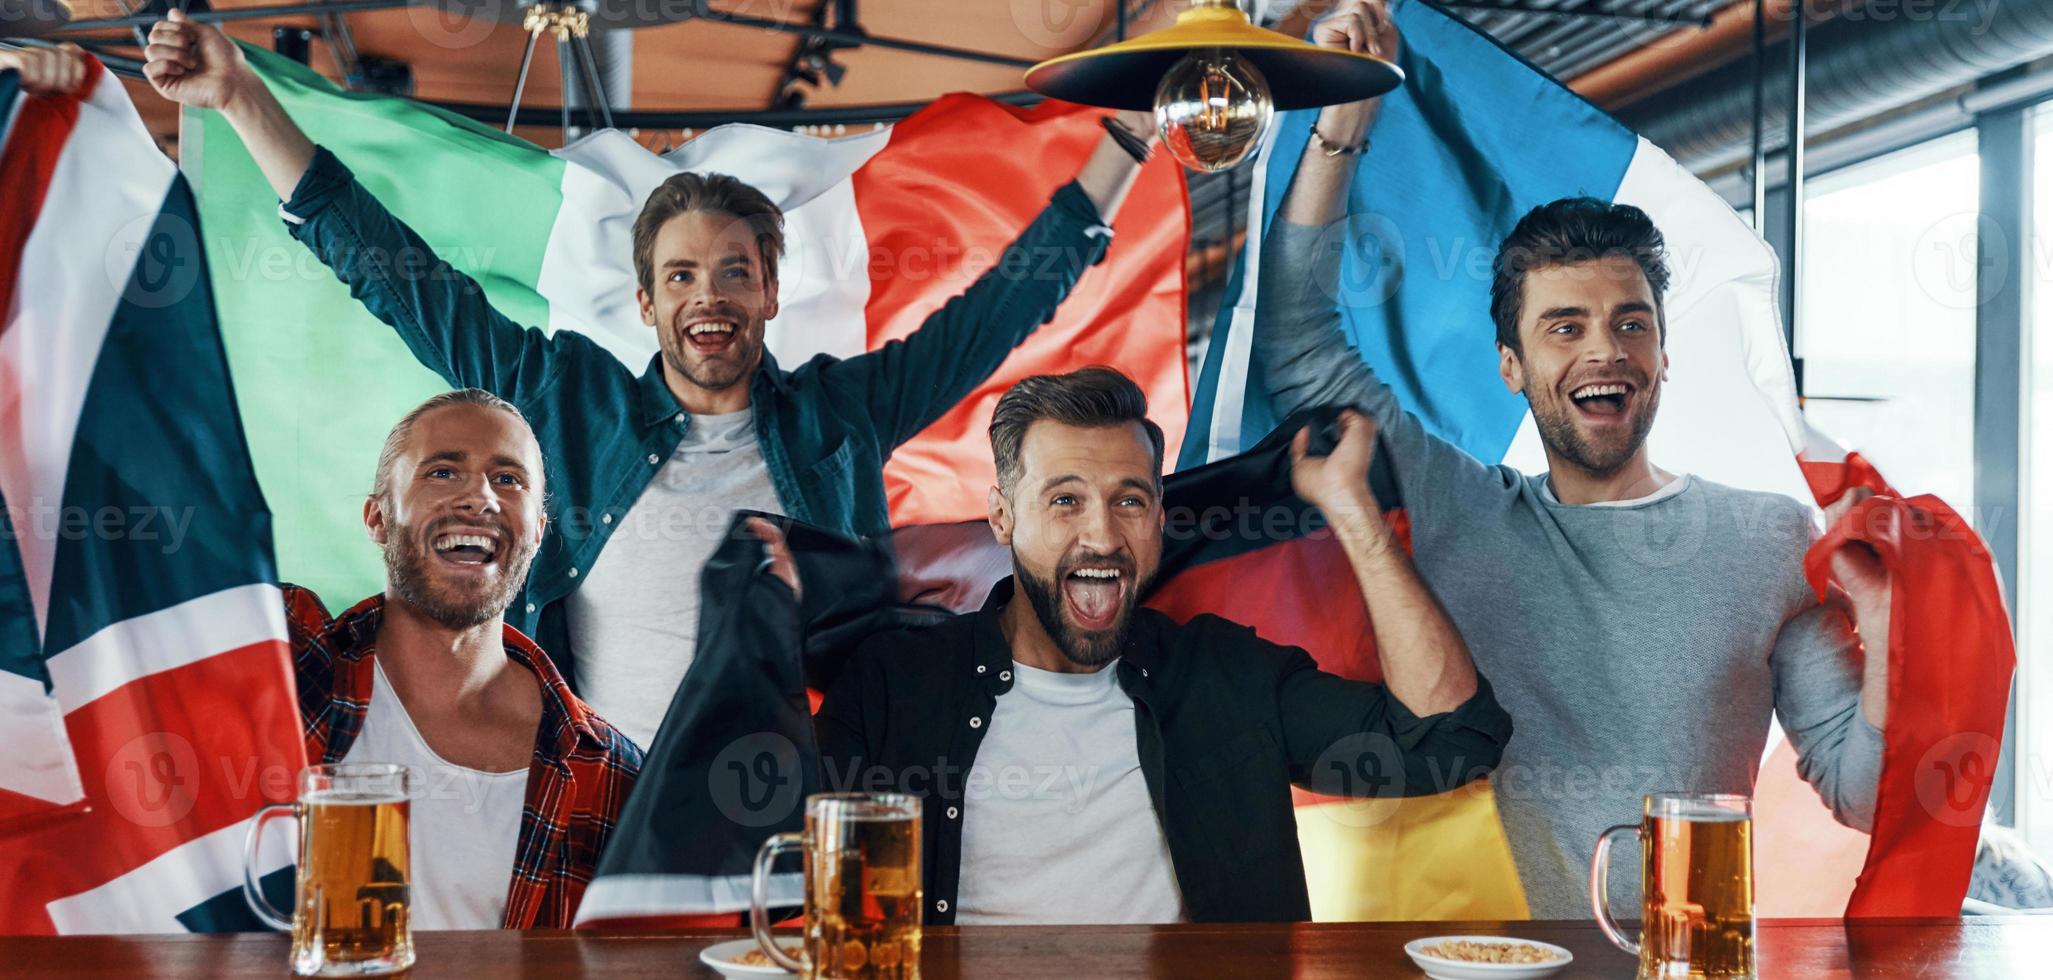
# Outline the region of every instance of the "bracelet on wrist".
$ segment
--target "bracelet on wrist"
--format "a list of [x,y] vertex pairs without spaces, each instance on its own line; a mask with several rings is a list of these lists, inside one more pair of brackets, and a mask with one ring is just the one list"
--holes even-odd
[[1100,121],[1103,127],[1111,136],[1117,145],[1138,163],[1143,164],[1148,162],[1152,154],[1152,149],[1148,141],[1130,130],[1111,116],[1103,116]]
[[1350,156],[1360,156],[1368,151],[1370,144],[1366,134],[1356,143],[1349,145],[1338,144],[1326,139],[1318,130],[1315,122],[1310,128],[1312,142],[1325,156],[1332,157],[1345,155]]

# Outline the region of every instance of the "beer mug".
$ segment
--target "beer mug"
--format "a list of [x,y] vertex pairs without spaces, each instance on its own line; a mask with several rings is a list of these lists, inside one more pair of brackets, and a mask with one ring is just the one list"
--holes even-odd
[[[1591,903],[1598,924],[1616,946],[1639,957],[1639,979],[1738,980],[1755,977],[1753,950],[1754,920],[1750,799],[1741,795],[1660,793],[1646,796],[1642,823],[1610,827],[1599,837],[1591,868]],[[1643,913],[1639,942],[1631,942],[1611,916],[1607,899],[1607,876],[1610,848],[1614,835],[1636,833],[1641,841]]]
[[[752,929],[759,946],[773,962],[810,980],[918,980],[923,892],[921,873],[921,806],[919,798],[905,794],[816,794],[806,799],[804,832],[778,834],[763,842],[753,866]],[[793,957],[775,942],[768,918],[770,868],[777,854],[796,847],[804,849],[804,923],[801,956]]]
[[[297,803],[269,805],[259,811],[246,837],[244,860],[244,895],[250,907],[266,924],[292,933],[291,968],[301,976],[373,976],[406,970],[415,960],[409,922],[409,827],[410,771],[404,766],[377,762],[310,766],[299,773]],[[272,907],[260,891],[256,873],[258,844],[265,822],[288,814],[299,819],[295,911],[289,918]]]

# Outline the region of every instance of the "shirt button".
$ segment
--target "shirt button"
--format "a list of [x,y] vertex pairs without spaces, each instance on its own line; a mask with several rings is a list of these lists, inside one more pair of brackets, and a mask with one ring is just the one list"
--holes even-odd
[[1007,669],[1006,671],[1001,671],[998,678],[1002,681],[1011,681],[1011,672]]
[[946,816],[950,819],[956,819],[959,815],[959,809],[954,806],[949,806],[946,811]]
[[976,673],[980,674],[984,674],[987,668],[983,665],[978,665],[976,668]]
[[601,523],[609,525],[613,522],[613,516],[609,513],[602,514]]
[[1148,672],[1146,668],[1142,668],[1140,672],[1144,678],[1149,677]]
[[533,603],[527,603],[525,606],[525,611],[530,614],[534,613],[536,610],[536,605]]
[[980,729],[983,722],[980,717],[973,717],[968,724],[974,729]]
[[936,911],[944,913],[948,910],[949,904],[946,899],[941,899],[936,902]]
[[684,424],[686,421],[686,413],[679,413],[674,416],[674,421],[680,424]]
[[654,465],[658,463],[660,459],[659,455],[651,453],[647,457],[647,461],[650,465]]
[[579,573],[578,569],[573,567],[568,570],[568,577],[572,578],[576,578]]

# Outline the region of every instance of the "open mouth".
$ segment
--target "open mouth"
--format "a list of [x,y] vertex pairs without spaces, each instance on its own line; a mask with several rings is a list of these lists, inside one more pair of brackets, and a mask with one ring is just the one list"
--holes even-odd
[[1069,612],[1079,626],[1092,631],[1108,630],[1114,626],[1123,607],[1126,590],[1131,587],[1131,575],[1122,568],[1104,565],[1092,565],[1075,569],[1063,576],[1062,589]]
[[1602,382],[1582,385],[1569,393],[1570,398],[1585,417],[1606,418],[1615,418],[1623,416],[1633,389],[1632,385],[1620,382]]
[[431,545],[434,552],[443,563],[468,568],[483,568],[494,564],[502,546],[495,536],[468,530],[457,530],[441,533],[432,540]]
[[706,319],[691,322],[685,327],[686,343],[696,352],[709,355],[722,353],[732,348],[738,336],[738,325],[731,320],[719,319]]

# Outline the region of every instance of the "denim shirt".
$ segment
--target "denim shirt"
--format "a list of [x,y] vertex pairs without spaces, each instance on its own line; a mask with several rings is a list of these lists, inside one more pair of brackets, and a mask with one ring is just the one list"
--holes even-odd
[[[638,375],[583,334],[519,326],[493,307],[478,283],[438,259],[427,243],[379,203],[332,153],[321,147],[280,213],[291,234],[331,268],[373,315],[393,327],[419,360],[453,386],[487,389],[518,407],[533,427],[544,454],[553,533],[545,536],[524,588],[506,612],[507,622],[538,641],[576,688],[576,660],[563,603],[660,466],[681,442],[691,421],[664,382],[660,353]],[[854,535],[878,535],[890,528],[882,467],[890,454],[973,392],[1038,325],[1048,322],[1086,268],[1102,260],[1111,232],[1088,197],[1073,181],[1055,192],[1049,205],[974,284],[930,315],[915,334],[846,360],[821,354],[787,372],[766,351],[749,387],[757,439],[780,505],[797,519]]]

